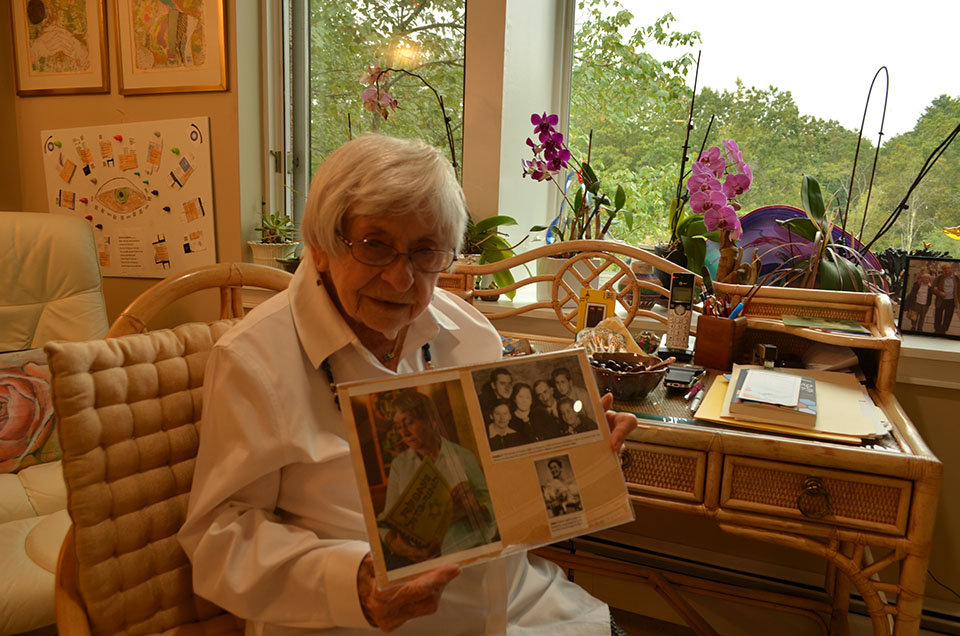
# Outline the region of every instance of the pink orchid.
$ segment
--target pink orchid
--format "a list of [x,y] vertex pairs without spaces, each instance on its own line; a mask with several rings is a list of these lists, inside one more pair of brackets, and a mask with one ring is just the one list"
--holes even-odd
[[723,175],[726,168],[726,160],[723,156],[719,147],[714,146],[703,152],[698,158],[694,165],[697,163],[707,166],[712,174],[719,179]]
[[743,166],[745,165],[743,161],[742,154],[735,140],[725,140],[722,142],[727,154],[727,157],[735,162],[739,171],[743,173]]
[[733,240],[739,239],[742,234],[742,228],[738,217],[734,208],[728,205],[713,206],[704,213],[704,223],[708,231],[725,230],[730,231],[730,235]]
[[729,174],[723,185],[723,192],[728,199],[733,199],[749,189],[751,184],[751,177],[745,174]]
[[698,191],[693,193],[690,198],[690,206],[692,211],[698,214],[704,214],[708,211],[714,208],[722,207],[727,205],[727,199],[722,191]]
[[378,80],[386,80],[389,76],[390,71],[383,71],[379,63],[375,63],[367,68],[364,74],[360,79],[361,83],[367,86],[374,86]]
[[364,90],[361,96],[361,100],[365,109],[371,112],[378,113],[386,120],[388,118],[390,110],[396,110],[399,102],[388,93],[375,87],[371,87]]
[[[698,191],[720,191],[723,187],[720,181],[710,172],[708,171],[693,174],[688,180],[687,185],[688,191],[692,194]],[[701,169],[706,171],[706,168]]]

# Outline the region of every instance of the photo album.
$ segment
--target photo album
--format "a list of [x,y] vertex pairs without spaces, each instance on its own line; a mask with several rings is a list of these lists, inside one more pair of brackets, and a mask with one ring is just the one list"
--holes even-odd
[[378,584],[383,588],[445,564],[469,565],[634,520],[618,456],[610,447],[610,433],[584,350],[572,350],[510,358],[480,365],[444,369],[377,380],[339,384],[338,393],[360,491]]

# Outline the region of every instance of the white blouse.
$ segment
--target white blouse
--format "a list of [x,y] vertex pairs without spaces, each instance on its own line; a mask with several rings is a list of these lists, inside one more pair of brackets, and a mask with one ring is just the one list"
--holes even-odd
[[[215,345],[206,368],[200,441],[186,521],[177,537],[192,563],[195,592],[247,620],[247,634],[357,634],[374,632],[363,616],[356,587],[356,572],[369,547],[343,423],[320,364],[327,357],[337,382],[395,375],[363,347],[340,316],[319,280],[308,250],[288,290],[261,304]],[[406,622],[395,634],[477,635],[481,634],[606,636],[611,632],[607,606],[567,580],[560,568],[535,556],[522,553],[468,567],[446,587],[437,613]],[[501,341],[492,326],[474,307],[438,288],[428,308],[409,326],[397,374],[425,370],[420,347],[429,341],[434,365],[439,368],[489,361],[500,357]]]

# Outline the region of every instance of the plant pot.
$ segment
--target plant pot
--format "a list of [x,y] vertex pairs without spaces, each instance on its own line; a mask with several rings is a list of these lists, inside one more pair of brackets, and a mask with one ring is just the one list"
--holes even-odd
[[[555,276],[570,258],[565,257],[552,256],[536,259],[536,275],[546,275]],[[562,310],[567,312],[576,307],[579,301],[579,290],[584,286],[573,272],[568,270],[564,273],[562,280],[573,290],[575,297],[569,299],[562,304]],[[536,296],[538,302],[553,302],[553,281],[536,282]],[[571,269],[576,270],[582,278],[588,278],[593,273],[587,263],[581,260],[574,263]],[[558,301],[568,294],[564,288],[557,287]],[[589,287],[598,288],[599,281],[595,278],[589,282]]]
[[256,241],[247,241],[250,247],[252,252],[254,263],[282,269],[282,265],[276,259],[284,259],[293,256],[300,242],[298,241],[293,241],[285,243],[264,243]]
[[[683,250],[682,244],[677,240],[674,244],[660,243],[654,246],[654,253],[659,256],[673,263],[687,268],[687,257]],[[663,270],[658,269],[654,270],[661,285],[669,291],[671,286],[671,275]]]

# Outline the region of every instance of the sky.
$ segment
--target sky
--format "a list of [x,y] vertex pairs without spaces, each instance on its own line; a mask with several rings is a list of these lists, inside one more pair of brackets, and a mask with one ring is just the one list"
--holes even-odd
[[[801,114],[835,120],[848,129],[859,129],[871,81],[882,65],[889,70],[889,95],[883,129],[885,139],[912,130],[918,118],[935,98],[943,94],[960,98],[960,79],[955,42],[957,27],[960,23],[960,0],[876,0],[870,3],[860,0],[808,0],[798,3],[786,3],[775,0],[740,0],[735,3],[695,0],[676,3],[654,2],[647,0],[619,0],[634,15],[636,25],[648,25],[668,10],[676,18],[670,30],[700,32],[703,40],[694,50],[701,50],[699,87],[708,86],[716,90],[733,90],[738,76],[746,86],[766,89],[772,86],[791,92]],[[880,129],[885,84],[882,72],[874,87],[864,128],[867,138],[874,142]],[[656,57],[663,59],[652,46],[647,48]]]

